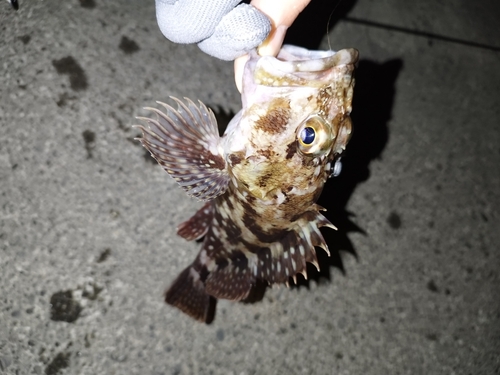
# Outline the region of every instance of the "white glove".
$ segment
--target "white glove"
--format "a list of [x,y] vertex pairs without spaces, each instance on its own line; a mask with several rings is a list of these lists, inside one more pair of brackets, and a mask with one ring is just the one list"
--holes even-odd
[[201,50],[208,54],[223,60],[233,60],[255,48],[263,42],[271,31],[271,23],[268,17],[251,5],[245,4],[238,5],[242,0],[156,0],[156,14],[159,27],[164,36],[175,43],[197,43]]

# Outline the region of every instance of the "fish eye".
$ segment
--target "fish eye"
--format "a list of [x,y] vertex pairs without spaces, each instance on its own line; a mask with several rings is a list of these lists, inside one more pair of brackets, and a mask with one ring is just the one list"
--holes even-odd
[[301,130],[299,139],[302,144],[306,145],[310,145],[314,141],[315,137],[315,132],[314,128],[310,127],[306,127]]
[[320,115],[314,114],[305,119],[298,128],[297,135],[298,147],[302,154],[307,155],[317,155],[330,149],[333,143],[335,137],[333,133],[331,124],[322,117]]

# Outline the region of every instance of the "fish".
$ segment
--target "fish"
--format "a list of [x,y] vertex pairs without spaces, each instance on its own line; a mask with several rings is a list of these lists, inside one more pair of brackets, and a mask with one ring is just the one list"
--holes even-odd
[[354,71],[358,56],[358,50],[316,51],[285,44],[276,57],[259,55],[253,50],[243,72],[242,108],[229,123],[224,134],[220,136],[214,112],[201,102],[171,97],[176,107],[162,102],[157,102],[162,108],[145,107],[155,114],[155,118],[137,117],[145,124],[136,126],[143,134],[138,139],[152,156],[189,196],[205,203],[190,219],[177,226],[177,234],[189,241],[203,239],[200,251],[193,262],[179,274],[165,293],[165,301],[198,321],[209,323],[213,320],[217,299],[244,301],[259,282],[265,285],[288,284],[300,274],[307,278],[306,264],[311,263],[319,270],[316,248],[321,248],[329,254],[328,247],[320,231],[321,227],[337,228],[320,212],[324,209],[316,203],[328,178],[339,172],[340,161],[352,132],[351,113],[354,83]]

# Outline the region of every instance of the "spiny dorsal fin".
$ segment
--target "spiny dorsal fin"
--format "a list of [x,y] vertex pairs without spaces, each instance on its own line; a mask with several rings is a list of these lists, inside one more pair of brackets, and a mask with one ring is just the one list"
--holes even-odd
[[143,137],[138,139],[158,162],[179,184],[190,196],[206,201],[211,200],[225,192],[229,181],[229,177],[226,167],[226,162],[219,147],[220,139],[214,113],[199,101],[197,105],[185,97],[185,103],[178,99],[171,97],[178,104],[177,111],[166,103],[157,102],[166,109],[166,113],[154,108],[145,108],[156,113],[158,119],[144,118],[138,118],[147,122],[148,126],[136,125],[142,132]]
[[262,248],[257,255],[258,257],[256,271],[256,276],[271,283],[287,283],[290,277],[295,279],[296,275],[300,273],[307,279],[307,272],[306,263],[312,263],[319,271],[319,267],[315,247],[319,247],[323,249],[330,255],[327,245],[319,229],[321,227],[325,226],[336,229],[322,214],[316,210],[307,212],[297,221],[297,225],[294,230],[290,230],[281,240],[273,243],[267,248]]

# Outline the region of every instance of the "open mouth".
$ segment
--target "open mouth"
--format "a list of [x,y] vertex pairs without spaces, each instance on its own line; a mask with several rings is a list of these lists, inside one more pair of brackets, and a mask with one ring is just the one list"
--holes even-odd
[[[256,83],[265,86],[303,86],[316,87],[323,86],[326,82],[341,78],[346,66],[353,66],[358,61],[358,51],[354,49],[345,49],[338,51],[311,51],[304,48],[288,45],[284,45],[277,57],[267,56],[261,57],[258,61],[255,68],[254,78]],[[352,71],[352,67],[347,69],[347,71]]]

